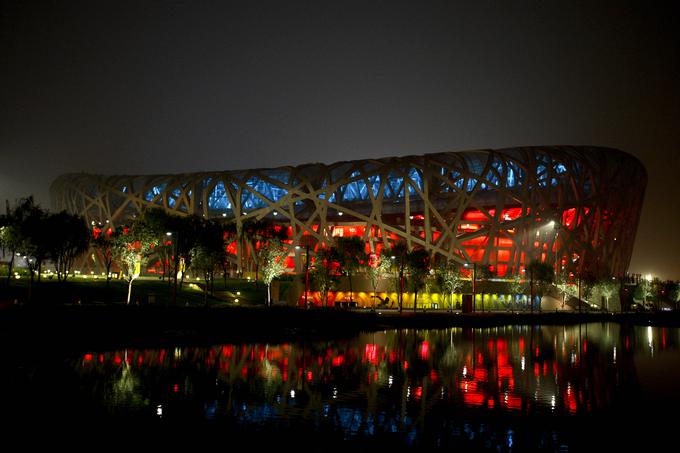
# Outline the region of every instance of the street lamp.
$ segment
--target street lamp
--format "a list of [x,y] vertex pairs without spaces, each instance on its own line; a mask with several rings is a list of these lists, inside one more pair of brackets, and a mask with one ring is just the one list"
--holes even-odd
[[[475,311],[476,293],[476,264],[474,261],[472,264],[471,262],[472,268],[472,273],[471,277],[472,287],[472,309],[473,313]],[[468,268],[470,267],[470,263],[465,263],[464,267]]]
[[[309,284],[309,243],[306,243],[305,246],[305,309],[309,308],[308,300]],[[301,248],[298,244],[294,247],[298,250]]]
[[[175,231],[175,237],[172,241],[173,247],[174,274],[173,299],[172,297],[173,306],[176,306],[177,294],[177,284],[178,264],[179,262],[177,254],[178,250],[178,246],[177,242],[179,237],[179,233]],[[165,235],[172,238],[173,232],[169,231]]]

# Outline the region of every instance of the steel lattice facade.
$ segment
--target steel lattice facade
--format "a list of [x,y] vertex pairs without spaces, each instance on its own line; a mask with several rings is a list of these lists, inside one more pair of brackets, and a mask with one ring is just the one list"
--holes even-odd
[[637,159],[621,151],[596,147],[562,146],[557,147],[530,147],[443,153],[264,169],[144,176],[111,176],[80,174],[65,174],[56,179],[51,188],[54,208],[83,215],[89,223],[108,221],[115,227],[125,224],[148,208],[159,207],[179,215],[195,214],[235,223],[238,230],[249,220],[265,220],[288,228],[291,248],[308,235],[327,245],[335,236],[360,235],[366,240],[368,250],[377,252],[402,239],[411,248],[424,248],[434,257],[442,256],[464,263],[473,262],[490,266],[500,276],[516,274],[531,260],[540,260],[571,272],[590,272],[597,275],[623,275],[629,263],[647,180],[645,168]]

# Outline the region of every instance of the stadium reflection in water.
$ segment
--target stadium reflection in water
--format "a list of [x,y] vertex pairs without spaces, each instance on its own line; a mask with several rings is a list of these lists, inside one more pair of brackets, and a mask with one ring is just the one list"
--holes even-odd
[[188,421],[226,427],[238,433],[285,432],[296,429],[331,433],[341,440],[368,442],[387,439],[402,445],[442,447],[464,445],[495,449],[562,449],[579,443],[575,426],[584,420],[595,423],[614,418],[625,425],[629,416],[639,420],[639,410],[677,397],[678,388],[662,390],[656,375],[669,374],[667,363],[678,363],[678,328],[628,327],[615,324],[584,324],[569,326],[512,326],[477,329],[409,330],[366,333],[348,340],[310,341],[282,344],[228,344],[210,347],[188,347],[154,350],[121,350],[113,352],[92,352],[67,361],[67,368],[76,373],[81,399],[89,399],[88,408],[97,407],[101,416],[146,418],[161,423]]

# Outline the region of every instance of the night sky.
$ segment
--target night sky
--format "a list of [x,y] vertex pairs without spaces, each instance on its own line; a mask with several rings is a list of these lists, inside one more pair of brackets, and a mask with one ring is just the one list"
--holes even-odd
[[31,194],[49,208],[49,184],[60,173],[151,174],[264,167],[472,149],[538,145],[608,145],[634,154],[645,164],[650,178],[630,271],[680,280],[680,18],[669,6],[578,1],[482,2],[311,1],[307,2],[215,1],[172,2],[74,1],[36,2],[5,0],[0,4],[0,199],[14,199]]

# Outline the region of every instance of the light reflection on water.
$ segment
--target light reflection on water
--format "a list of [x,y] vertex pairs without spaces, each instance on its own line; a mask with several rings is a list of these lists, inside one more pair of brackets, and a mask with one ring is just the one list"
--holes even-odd
[[[657,356],[678,358],[680,331],[674,328],[621,327],[617,324],[586,324],[570,326],[512,326],[477,329],[408,330],[365,333],[349,340],[309,341],[281,344],[239,344],[147,350],[93,351],[65,361],[65,367],[55,372],[72,374],[58,379],[77,381],[71,397],[81,401],[98,416],[159,422],[186,421],[228,426],[231,432],[283,432],[294,427],[320,432],[331,432],[346,440],[390,439],[398,445],[435,447],[472,446],[476,448],[519,451],[529,449],[563,450],[579,443],[574,421],[615,413],[624,420],[626,408],[634,412],[645,399],[645,380],[669,370],[653,370]],[[678,388],[668,389],[677,398]]]

